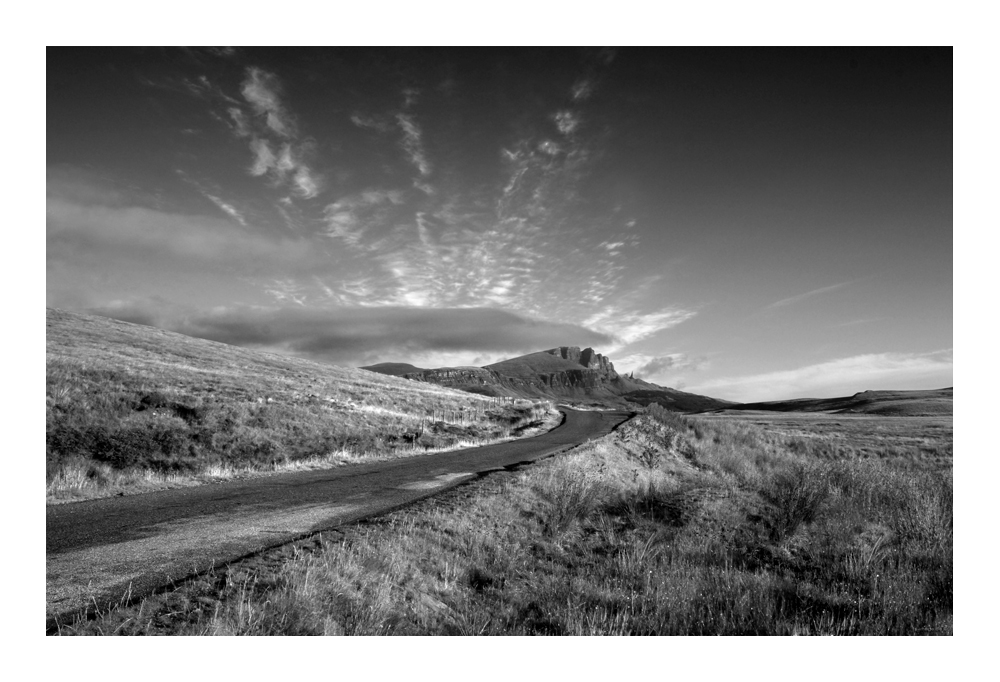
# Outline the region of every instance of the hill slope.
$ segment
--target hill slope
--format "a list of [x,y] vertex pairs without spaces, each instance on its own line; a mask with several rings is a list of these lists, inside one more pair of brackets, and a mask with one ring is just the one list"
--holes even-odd
[[406,374],[424,371],[423,369],[408,363],[397,363],[387,362],[359,368],[366,370],[390,376],[402,376]]
[[799,399],[784,401],[749,403],[730,406],[731,410],[751,410],[793,412],[817,412],[856,413],[890,416],[941,416],[953,414],[953,386],[944,389],[928,390],[867,391],[857,393],[851,396],[825,399]]
[[69,494],[146,480],[150,474],[195,477],[209,472],[271,469],[318,458],[333,464],[449,446],[457,442],[505,437],[520,424],[537,416],[529,403],[498,406],[471,394],[388,376],[242,348],[106,318],[48,309],[46,337],[46,456],[49,493]]
[[[690,412],[724,408],[734,403],[663,387],[617,373],[611,360],[589,348],[564,346],[509,359],[483,367],[450,367],[420,370],[401,374],[408,379],[436,384],[484,395],[565,400],[617,407],[627,407],[631,404],[645,405],[656,403],[670,410]],[[385,366],[396,367],[404,363],[384,363],[366,368],[378,372]]]

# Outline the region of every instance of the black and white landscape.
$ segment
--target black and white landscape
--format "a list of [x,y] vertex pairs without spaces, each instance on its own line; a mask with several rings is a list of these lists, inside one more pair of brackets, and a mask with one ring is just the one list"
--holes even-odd
[[47,630],[50,634],[916,635],[953,633],[952,407],[953,395],[952,48],[140,48],[48,48],[46,58],[46,326]]

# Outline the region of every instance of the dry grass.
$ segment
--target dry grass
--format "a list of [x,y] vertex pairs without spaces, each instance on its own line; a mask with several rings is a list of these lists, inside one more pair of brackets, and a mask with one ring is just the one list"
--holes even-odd
[[[608,436],[516,475],[481,482],[479,491],[448,508],[429,502],[347,530],[341,539],[256,576],[238,572],[225,581],[212,612],[175,616],[174,625],[151,629],[196,634],[603,634],[847,634],[890,635],[952,633],[952,493],[950,464],[901,460],[894,440],[887,439],[885,457],[848,454],[839,442],[804,450],[793,439],[816,435],[800,420],[798,434],[741,420],[685,418],[654,408]],[[153,610],[124,629],[111,620],[68,627],[67,632],[140,632],[158,617]],[[941,439],[927,446],[950,454],[950,435],[935,431]],[[903,438],[908,427],[892,422],[884,431]],[[866,448],[873,444],[871,433],[857,427]],[[916,434],[927,426],[915,420],[908,428]]]
[[46,410],[47,498],[55,502],[199,483],[240,476],[381,459],[477,445],[510,438],[556,414],[549,403],[522,401],[506,402],[362,370],[332,366],[195,339],[155,329],[102,318],[49,310],[47,314]]

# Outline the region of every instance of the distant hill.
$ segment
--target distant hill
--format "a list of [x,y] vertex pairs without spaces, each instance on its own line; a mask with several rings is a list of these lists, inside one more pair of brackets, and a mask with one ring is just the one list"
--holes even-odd
[[752,410],[790,412],[818,412],[857,413],[890,416],[944,416],[953,414],[953,387],[932,390],[863,391],[847,397],[820,399],[812,398],[739,404],[730,406],[731,410]]
[[513,358],[482,367],[448,367],[404,372],[396,368],[412,367],[403,363],[384,363],[363,368],[382,373],[398,372],[398,376],[484,395],[535,398],[580,402],[625,408],[632,404],[645,405],[655,403],[674,411],[692,412],[726,408],[734,403],[663,387],[617,373],[611,360],[590,348],[563,346]]
[[407,363],[397,363],[387,362],[359,368],[382,374],[393,376],[402,376],[406,374],[425,371],[423,369]]

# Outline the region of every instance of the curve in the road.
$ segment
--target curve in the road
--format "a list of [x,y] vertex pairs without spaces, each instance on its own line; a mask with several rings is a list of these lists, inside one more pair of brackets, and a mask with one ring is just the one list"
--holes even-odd
[[227,483],[52,506],[47,508],[46,529],[47,579],[47,622],[74,614],[90,606],[116,604],[127,598],[136,599],[172,582],[247,555],[323,530],[395,509],[490,471],[536,461],[608,433],[631,415],[623,412],[583,412],[566,409],[564,424],[540,436],[488,446],[319,471],[296,472]]

